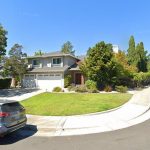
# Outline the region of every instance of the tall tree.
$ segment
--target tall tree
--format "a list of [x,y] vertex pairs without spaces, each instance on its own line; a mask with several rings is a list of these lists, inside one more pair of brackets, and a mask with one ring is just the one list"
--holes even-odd
[[145,51],[143,42],[141,42],[137,44],[136,49],[136,53],[134,57],[136,59],[135,63],[136,61],[136,65],[137,67],[139,72],[146,72],[147,70],[147,58],[146,54],[147,56],[147,51]]
[[147,69],[150,73],[150,53],[147,57]]
[[129,42],[129,47],[127,51],[128,53],[127,57],[128,55],[128,61],[130,65],[135,63],[135,58],[134,57],[136,52],[135,51],[135,43],[134,36],[131,36]]
[[27,54],[22,52],[23,46],[18,44],[14,44],[14,46],[10,49],[9,54],[10,57],[12,58],[16,58],[21,60],[23,58],[21,57],[26,57],[27,55]]
[[69,41],[68,41],[62,45],[61,52],[65,53],[69,53],[74,55],[75,54],[75,50],[73,50],[73,46],[71,42]]
[[4,29],[2,25],[0,25],[0,59],[1,57],[2,56],[6,54],[7,38],[6,35],[7,35],[7,31]]
[[112,45],[110,44],[105,44],[105,42],[101,41],[103,42],[98,43],[88,51],[88,55],[86,61],[82,64],[80,68],[82,72],[83,72],[87,75],[88,79],[95,81],[99,85],[105,86],[106,85],[114,85],[114,84],[117,80],[118,76],[117,78],[119,72],[118,67],[118,63],[115,62],[113,58],[113,54]]
[[9,53],[9,57],[5,60],[4,69],[7,71],[9,71],[9,73],[12,77],[12,80],[11,87],[15,87],[16,83],[16,79],[19,79],[19,83],[20,82],[22,81],[22,77],[23,75],[26,71],[26,65],[25,61],[24,56],[26,56],[26,53],[23,53],[22,50],[23,49],[22,45],[16,44],[10,49]]
[[130,65],[129,66],[127,57],[125,53],[126,52],[120,51],[119,52],[115,54],[115,58],[118,63],[122,66],[122,70],[124,75],[127,75],[137,72],[137,69],[134,65]]
[[41,56],[45,53],[41,51],[43,50],[39,50],[37,51],[36,51],[34,55],[37,56]]

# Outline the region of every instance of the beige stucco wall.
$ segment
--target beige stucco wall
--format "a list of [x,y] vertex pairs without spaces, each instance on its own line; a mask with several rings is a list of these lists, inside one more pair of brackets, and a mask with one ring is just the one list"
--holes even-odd
[[75,64],[76,60],[75,58],[69,56],[65,56],[64,59],[64,67],[66,65],[70,66],[74,64]]

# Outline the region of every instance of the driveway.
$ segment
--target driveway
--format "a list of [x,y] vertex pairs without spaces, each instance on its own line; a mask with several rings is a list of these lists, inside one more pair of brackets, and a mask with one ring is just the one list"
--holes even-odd
[[22,89],[24,88],[20,89],[19,88],[17,89],[4,89],[0,90],[0,99],[7,99],[20,101],[33,96],[41,93],[45,91],[42,90],[36,89],[28,89],[30,88],[26,89]]

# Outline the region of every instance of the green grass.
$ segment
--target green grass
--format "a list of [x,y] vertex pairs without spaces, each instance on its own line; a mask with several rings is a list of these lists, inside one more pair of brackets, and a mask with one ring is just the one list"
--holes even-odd
[[88,94],[72,93],[68,94],[58,93],[44,93],[37,95],[30,98],[21,102],[24,107],[25,107],[28,114],[38,115],[53,116],[62,116],[75,115],[91,113],[104,111],[107,110],[117,107],[124,104],[125,103],[130,99],[132,95],[130,94]]

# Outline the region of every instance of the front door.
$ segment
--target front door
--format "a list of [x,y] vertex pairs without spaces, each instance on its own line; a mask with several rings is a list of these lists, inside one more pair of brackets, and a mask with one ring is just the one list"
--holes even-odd
[[75,76],[75,84],[80,85],[81,85],[81,73],[76,73]]

